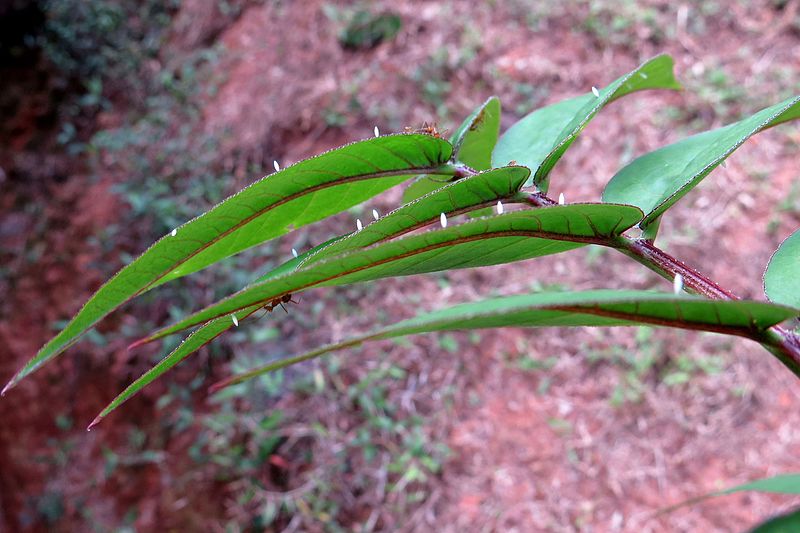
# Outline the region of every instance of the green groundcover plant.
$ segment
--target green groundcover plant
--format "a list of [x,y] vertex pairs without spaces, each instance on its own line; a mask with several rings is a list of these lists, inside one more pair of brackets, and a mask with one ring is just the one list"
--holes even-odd
[[132,348],[193,328],[193,332],[165,358],[126,389],[99,414],[93,425],[179,362],[263,308],[271,310],[311,288],[351,284],[386,278],[509,263],[568,251],[590,244],[605,246],[630,257],[673,283],[673,291],[598,290],[574,292],[543,292],[488,299],[433,311],[254,369],[212,386],[214,391],[282,367],[375,340],[437,331],[503,327],[620,326],[643,324],[713,332],[747,338],[760,344],[800,377],[800,337],[794,328],[800,309],[800,231],[786,238],[766,267],[763,286],[769,302],[739,299],[715,282],[661,250],[655,244],[661,217],[750,137],[763,130],[800,117],[800,96],[796,96],[727,126],[695,135],[641,156],[617,172],[606,185],[600,203],[568,203],[562,193],[556,200],[548,195],[550,172],[589,122],[612,101],[646,89],[678,90],[671,57],[661,54],[603,88],[535,110],[500,135],[500,101],[494,96],[481,105],[446,139],[432,126],[400,134],[382,135],[338,148],[283,169],[275,162],[275,171],[164,236],[104,284],[68,323],[6,384],[2,394],[64,351],[104,317],[132,299],[160,285],[198,271],[235,254],[351,208],[395,186],[407,184],[402,205],[384,216],[373,210],[371,222],[358,220],[354,232],[337,236],[294,257],[237,292],[133,343]]

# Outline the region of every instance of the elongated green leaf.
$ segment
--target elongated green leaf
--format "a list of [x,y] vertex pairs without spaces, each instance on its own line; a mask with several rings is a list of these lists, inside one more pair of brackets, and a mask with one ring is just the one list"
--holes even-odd
[[681,89],[680,85],[674,78],[672,57],[665,55],[660,55],[648,61],[630,73],[616,80],[605,88],[598,91],[599,96],[590,93],[536,110],[516,123],[501,136],[492,156],[493,166],[502,166],[513,160],[518,164],[531,168],[534,172],[533,183],[545,193],[549,186],[548,176],[551,170],[590,120],[607,104],[628,94],[645,89]]
[[782,474],[773,477],[765,478],[746,483],[714,493],[719,495],[747,491],[756,491],[772,493],[791,494],[800,494],[800,474]]
[[785,240],[771,258],[764,275],[764,287],[766,294],[771,301],[782,304],[800,308],[800,229]]
[[405,204],[412,202],[423,196],[432,192],[454,181],[453,179],[440,176],[433,176],[425,175],[418,178],[408,185],[403,192],[402,201]]
[[494,206],[498,200],[509,198],[518,192],[530,174],[526,167],[505,167],[484,172],[450,183],[418,200],[406,204],[364,227],[364,229],[347,235],[334,244],[322,248],[303,262],[303,266],[336,255],[352,250],[366,247],[376,243],[400,236],[438,220],[441,213],[447,213],[451,216],[488,206]]
[[401,200],[405,204],[412,202],[423,196],[443,187],[449,183],[456,181],[457,179],[434,175],[424,175],[418,177],[414,180],[404,189]]
[[[156,365],[132,383],[105,408],[90,425],[89,428],[95,425],[108,414],[137,393],[143,388],[168,371],[189,356],[231,328],[236,326],[254,313],[262,309],[263,305],[257,304],[243,309],[229,316],[222,317],[205,323],[188,337],[176,348]],[[302,261],[319,250],[341,238],[337,237],[309,250],[295,258],[289,260],[257,279],[254,283],[258,283],[287,274],[295,270]],[[232,320],[236,316],[236,323]]]
[[502,327],[611,326],[646,324],[723,333],[747,337],[758,333],[791,317],[795,311],[787,307],[755,301],[722,301],[642,291],[618,291],[602,290],[597,291],[531,294],[491,299],[456,306],[420,315],[362,336],[355,337],[297,356],[268,364],[215,385],[215,389],[238,383],[264,373],[341,349],[358,345],[364,342],[437,331],[478,329]]
[[[486,170],[491,168],[491,155],[498,138],[499,132],[501,109],[500,102],[497,97],[491,97],[468,116],[459,127],[450,139],[453,149],[453,159],[470,167],[475,170]],[[437,176],[421,176],[409,185],[405,190],[402,197],[403,203],[409,203],[429,193],[442,187],[450,181]]]
[[418,235],[413,235],[334,257],[295,271],[291,274],[253,285],[194,314],[172,326],[162,329],[140,342],[150,341],[262,302],[267,302],[286,294],[298,292],[313,287],[342,285],[394,276],[402,276],[454,269],[502,264],[565,251],[590,243],[603,244],[639,221],[641,213],[637,208],[607,204],[572,204],[516,212],[479,219]]
[[682,507],[693,505],[711,498],[740,492],[753,491],[781,494],[800,494],[800,474],[782,474],[772,477],[759,479],[732,487],[727,489],[710,492],[697,497],[692,498],[670,506],[659,511],[658,514],[665,514],[670,513]]
[[[424,225],[437,218],[441,212],[458,213],[471,206],[478,206],[489,203],[494,204],[498,198],[505,198],[518,191],[530,173],[526,167],[508,167],[478,174],[451,184],[445,190],[439,191],[427,197],[424,202],[416,202],[404,206],[368,225],[361,231],[342,237],[338,237],[316,247],[281,265],[258,279],[255,284],[269,279],[289,274],[301,266],[353,250],[366,247],[379,241],[394,237]],[[234,325],[232,317],[226,316],[206,323],[198,329],[157,365],[134,382],[103,411],[97,421],[130,397],[191,354],[229,329]],[[242,322],[253,313],[262,308],[261,303],[243,309],[234,313],[238,322]]]
[[258,277],[253,283],[259,283],[268,279],[282,276],[290,273],[300,267],[303,262],[314,256],[326,247],[330,246],[347,237],[347,235],[332,238],[319,245],[315,246],[291,259],[286,261],[275,268]]
[[[87,428],[90,429],[101,421],[104,417],[141,390],[189,356],[232,327],[232,320],[229,316],[208,322],[187,338],[173,351],[156,365],[132,383],[107,406],[91,423]],[[243,320],[258,310],[262,306],[253,306],[235,314],[238,320]]]
[[476,170],[486,170],[492,167],[492,153],[498,139],[500,125],[501,107],[500,100],[494,95],[485,102],[468,116],[451,138],[455,159],[467,165]]
[[355,205],[407,179],[408,175],[426,173],[430,174],[451,172],[446,165],[452,150],[449,142],[426,135],[413,135],[386,136],[352,144],[301,162],[256,182],[153,244],[146,252],[119,272],[97,291],[61,332],[44,346],[17,374],[6,386],[6,390],[51,358],[63,351],[96,322],[128,300],[158,285],[201,269],[217,261],[287,232],[294,228],[317,221]]
[[800,118],[800,95],[765,109],[746,119],[718,129],[698,134],[641,156],[620,170],[607,185],[603,194],[604,201],[624,203],[640,207],[646,214],[641,226],[645,227],[651,224],[695,186],[749,138],[759,132],[787,121]]

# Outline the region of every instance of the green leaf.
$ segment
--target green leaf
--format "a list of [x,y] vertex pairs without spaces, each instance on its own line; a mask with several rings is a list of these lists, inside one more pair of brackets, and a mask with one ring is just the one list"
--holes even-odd
[[405,204],[412,202],[423,196],[443,187],[443,186],[454,181],[450,178],[445,178],[438,176],[431,176],[425,175],[418,178],[408,185],[403,192],[402,201]]
[[[416,202],[403,206],[365,227],[362,231],[332,239],[286,262],[258,279],[256,283],[291,273],[299,267],[336,255],[364,247],[418,228],[445,211],[451,213],[462,212],[471,207],[495,203],[498,198],[505,198],[517,192],[531,172],[525,167],[507,167],[478,174],[453,183],[427,197],[424,202]],[[232,317],[226,316],[208,322],[200,327],[158,364],[147,372],[128,387],[98,416],[93,425],[144,387],[187,357],[232,327]],[[235,313],[238,322],[242,322],[261,308],[261,303],[243,309]]]
[[536,110],[516,123],[501,136],[492,156],[493,166],[503,166],[512,160],[535,171],[533,183],[545,193],[549,186],[549,173],[589,121],[607,104],[628,94],[645,89],[681,89],[680,84],[674,79],[672,58],[667,55],[660,55],[648,61],[630,73],[616,80],[600,91],[597,98],[592,92]]
[[753,491],[780,494],[800,494],[800,474],[782,474],[772,477],[759,479],[722,490],[710,492],[681,502],[658,511],[658,515],[670,513],[678,509],[689,505],[693,505],[711,498],[740,492]]
[[[230,315],[207,322],[189,336],[176,348],[156,365],[132,383],[109,404],[95,419],[89,426],[90,428],[97,424],[108,414],[137,393],[143,388],[168,371],[189,356],[235,325]],[[257,279],[254,283],[262,282],[294,271],[303,260],[341,238],[337,237],[309,250],[295,258],[289,260]],[[254,313],[262,309],[263,305],[259,304],[245,308],[235,313],[238,322],[242,322]]]
[[513,197],[519,190],[531,173],[526,167],[505,167],[480,173],[448,184],[422,198],[402,206],[364,227],[362,231],[355,232],[343,237],[335,243],[322,248],[303,262],[303,266],[329,257],[391,239],[420,228],[439,218],[441,213],[448,213],[449,217],[484,207],[496,205],[497,201]]
[[336,243],[348,235],[332,238],[319,245],[315,246],[293,258],[286,261],[277,267],[267,272],[256,279],[253,283],[258,283],[273,278],[288,274],[295,270],[305,261],[309,258],[314,256],[322,250]]
[[361,336],[323,347],[301,355],[273,362],[215,385],[215,389],[239,383],[252,377],[331,352],[373,341],[429,332],[507,327],[617,326],[645,324],[714,332],[750,337],[791,317],[795,310],[783,306],[755,301],[723,301],[643,291],[621,291],[602,290],[596,291],[530,294],[490,299],[456,306],[421,315]]
[[[314,287],[343,285],[389,277],[411,275],[460,268],[468,268],[513,262],[570,250],[588,243],[604,244],[639,221],[641,213],[637,208],[607,204],[571,204],[514,212],[470,221],[465,223],[402,238],[331,258],[297,270],[290,274],[250,286],[136,343],[148,342],[259,303],[265,303],[281,296]],[[438,216],[429,222],[438,222]]]
[[787,121],[800,118],[800,95],[765,109],[748,118],[721,128],[695,135],[641,156],[620,170],[607,185],[603,194],[604,201],[631,204],[639,207],[647,214],[640,225],[644,228],[654,222],[669,208],[686,194],[749,138],[759,132]]
[[[459,162],[467,165],[475,170],[486,170],[491,168],[491,153],[497,141],[499,132],[501,109],[500,102],[497,97],[491,97],[468,116],[449,140],[453,146],[453,158]],[[421,176],[409,185],[404,191],[402,198],[403,203],[409,203],[429,193],[442,187],[450,181],[434,176]]]
[[501,112],[501,106],[500,101],[496,96],[492,96],[468,116],[452,136],[450,141],[453,146],[454,158],[476,170],[486,170],[492,167],[492,152],[497,142],[499,133]]
[[[189,336],[174,350],[139,378],[132,383],[109,404],[91,423],[87,428],[90,429],[97,424],[106,416],[145,387],[189,356],[232,327],[232,320],[229,316],[208,322]],[[260,306],[253,306],[236,313],[237,319],[241,321],[262,307]]]
[[718,495],[729,494],[746,491],[755,491],[771,493],[790,494],[800,494],[800,474],[782,474],[773,477],[765,478],[746,483],[721,491],[712,493]]
[[781,244],[770,260],[764,275],[764,287],[767,297],[774,302],[800,308],[800,230],[797,230]]
[[320,220],[357,204],[403,181],[411,174],[453,173],[447,165],[452,149],[448,142],[428,135],[409,134],[386,136],[351,144],[301,162],[258,181],[222,202],[209,211],[176,229],[175,234],[163,237],[138,258],[119,272],[97,291],[61,332],[44,346],[14,377],[6,386],[5,390],[71,345],[96,322],[127,301],[165,282],[195,272],[231,255],[286,233],[294,228]]

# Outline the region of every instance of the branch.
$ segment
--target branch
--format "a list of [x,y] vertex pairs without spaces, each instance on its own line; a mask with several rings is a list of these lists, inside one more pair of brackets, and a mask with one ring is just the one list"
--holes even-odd
[[[668,280],[674,280],[677,275],[681,275],[683,280],[683,289],[687,292],[703,296],[710,299],[731,300],[739,299],[735,294],[719,285],[706,276],[655,246],[651,240],[629,237],[621,235],[601,244],[615,249],[638,262]],[[800,377],[800,336],[779,326],[774,326],[749,338],[761,344],[772,353],[797,376]],[[520,202],[536,207],[552,206],[558,203],[541,192],[522,193],[518,198]]]

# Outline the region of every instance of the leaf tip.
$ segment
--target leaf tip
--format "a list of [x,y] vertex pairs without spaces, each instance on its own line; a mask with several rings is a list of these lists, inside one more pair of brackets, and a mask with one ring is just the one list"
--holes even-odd
[[209,396],[215,394],[227,386],[230,379],[226,379],[215,383],[211,385],[208,389]]
[[7,392],[17,386],[20,381],[32,372],[38,367],[36,366],[31,367],[30,364],[21,369],[8,381],[0,392],[0,397],[5,396]]
[[148,342],[148,338],[143,338],[138,340],[137,340],[127,346],[127,351],[132,351],[137,348],[147,343]]
[[104,416],[102,413],[98,415],[97,415],[93,421],[87,426],[86,431],[89,432],[98,424],[103,420]]

